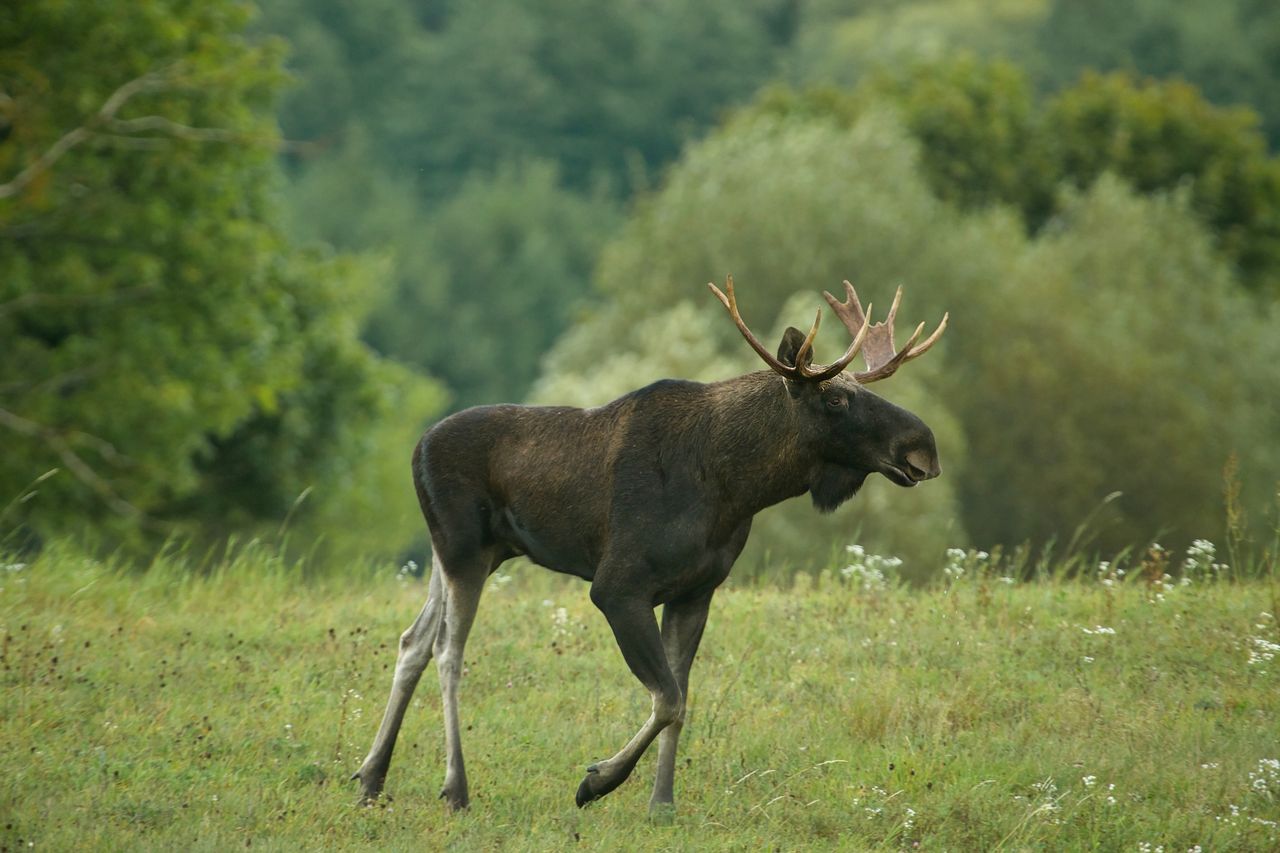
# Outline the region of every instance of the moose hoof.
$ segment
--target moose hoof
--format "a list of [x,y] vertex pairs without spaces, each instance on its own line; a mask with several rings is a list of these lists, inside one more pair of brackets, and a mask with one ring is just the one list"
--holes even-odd
[[575,800],[577,807],[581,808],[590,802],[598,798],[600,794],[593,792],[591,784],[594,777],[598,776],[598,765],[593,764],[588,766],[586,776],[580,785],[575,795]]
[[601,773],[601,768],[599,764],[592,764],[587,769],[587,773],[577,791],[575,797],[576,804],[580,808],[593,801],[599,799],[612,791],[625,781],[626,775],[608,774],[606,768],[606,773]]
[[359,780],[361,784],[361,792],[359,803],[366,806],[372,805],[382,796],[384,777],[380,778],[376,776],[365,777],[362,771],[356,771],[349,779],[354,780]]
[[449,811],[453,812],[465,810],[469,807],[469,798],[466,792],[458,792],[451,790],[447,785],[439,792],[439,798],[445,801],[446,806]]

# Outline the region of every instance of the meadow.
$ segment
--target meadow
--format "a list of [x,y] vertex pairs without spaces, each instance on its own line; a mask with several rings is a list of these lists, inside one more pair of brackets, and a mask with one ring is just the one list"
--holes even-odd
[[586,764],[620,747],[649,713],[647,697],[625,667],[583,584],[524,566],[493,577],[469,645],[461,702],[473,806],[449,815],[436,797],[443,773],[441,722],[435,678],[424,678],[408,715],[387,783],[388,798],[364,808],[350,780],[374,734],[390,682],[397,640],[425,597],[425,582],[385,564],[356,567],[344,577],[315,575],[250,542],[211,559],[162,554],[146,571],[128,570],[56,543],[28,562],[5,558],[0,570],[0,849],[501,849],[505,850],[618,849],[1260,850],[1280,848],[1280,636],[1276,579],[1226,580],[1202,552],[1182,576],[1183,554],[1017,583],[981,554],[954,552],[940,583],[918,590],[893,583],[893,564],[855,551],[819,577],[730,587],[718,593],[695,670],[676,783],[676,813],[651,820],[647,807],[655,754],[612,796],[579,811],[572,798]]

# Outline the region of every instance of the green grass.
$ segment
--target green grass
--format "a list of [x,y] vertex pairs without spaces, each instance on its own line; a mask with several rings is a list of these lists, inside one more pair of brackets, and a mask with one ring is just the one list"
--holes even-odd
[[1265,580],[1172,587],[1067,581],[1010,584],[969,574],[949,588],[866,591],[834,575],[795,586],[727,589],[717,596],[694,677],[672,821],[651,821],[646,811],[655,755],[646,756],[633,779],[596,805],[578,811],[572,797],[586,764],[618,749],[648,715],[647,697],[627,671],[583,584],[524,567],[486,593],[468,651],[461,709],[473,802],[469,813],[448,815],[436,797],[443,771],[440,711],[434,678],[424,679],[406,722],[386,787],[394,800],[362,809],[349,776],[363,757],[382,713],[398,636],[420,608],[426,585],[367,567],[350,579],[308,578],[253,548],[197,577],[174,557],[139,576],[55,546],[29,565],[0,567],[0,847],[48,849],[750,849],[1080,849],[1263,850],[1279,844],[1280,772],[1264,762],[1280,757],[1280,657],[1250,664],[1250,652],[1279,641],[1275,585]]

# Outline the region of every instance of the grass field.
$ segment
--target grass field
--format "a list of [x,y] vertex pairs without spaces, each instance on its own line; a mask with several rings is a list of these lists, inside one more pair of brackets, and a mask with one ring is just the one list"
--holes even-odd
[[468,813],[448,815],[436,797],[443,771],[440,711],[434,678],[424,679],[407,719],[388,781],[389,802],[359,808],[355,783],[347,781],[373,737],[390,682],[397,637],[421,607],[426,584],[384,569],[362,568],[351,579],[306,578],[253,546],[198,574],[180,557],[162,559],[145,574],[125,572],[55,546],[31,562],[0,565],[0,847],[7,849],[635,849],[1266,850],[1280,847],[1280,639],[1275,582],[1170,582],[1139,577],[1010,583],[975,570],[928,591],[884,586],[869,572],[804,579],[793,588],[733,588],[718,594],[694,674],[677,782],[675,818],[651,821],[647,809],[654,754],[620,790],[581,811],[572,798],[586,763],[616,751],[648,714],[647,696],[630,675],[582,584],[526,567],[491,581],[468,651],[461,705],[473,803]]

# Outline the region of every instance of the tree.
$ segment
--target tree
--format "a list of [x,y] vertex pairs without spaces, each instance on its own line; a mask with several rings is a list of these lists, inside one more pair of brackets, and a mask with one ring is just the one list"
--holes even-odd
[[236,503],[225,465],[247,444],[271,445],[271,430],[291,439],[306,436],[321,454],[259,458],[261,481],[278,487],[241,506],[244,518],[279,520],[298,495],[280,493],[279,485],[322,482],[338,458],[353,466],[361,460],[364,421],[351,410],[368,407],[370,419],[396,398],[415,401],[410,418],[421,417],[439,401],[422,381],[390,373],[354,339],[360,298],[350,266],[302,255],[288,244],[273,221],[277,138],[269,112],[282,80],[279,43],[253,44],[242,35],[249,15],[243,6],[229,1],[209,3],[63,5],[21,2],[4,7],[1,52],[9,66],[3,101],[8,132],[0,148],[0,175],[10,175],[0,199],[0,333],[6,356],[0,363],[0,422],[9,450],[0,461],[0,494],[16,498],[37,476],[57,466],[67,473],[42,483],[39,499],[25,505],[24,522],[39,531],[82,530],[90,523],[122,533],[140,529],[161,534],[200,526],[220,506]]
[[554,165],[539,162],[503,167],[494,177],[473,176],[453,198],[426,214],[415,189],[381,172],[369,157],[369,137],[361,130],[331,156],[313,163],[287,190],[298,239],[319,240],[340,250],[374,253],[383,260],[387,285],[367,314],[362,337],[380,353],[441,379],[450,390],[452,407],[522,399],[537,372],[539,360],[590,294],[590,274],[599,249],[620,218],[613,202],[601,195],[587,196],[564,189]]
[[[829,122],[785,122],[763,117],[734,124],[689,149],[660,192],[643,202],[602,257],[598,280],[608,302],[566,335],[548,356],[533,398],[540,402],[597,404],[664,376],[710,380],[764,368],[705,289],[705,282],[733,273],[747,321],[764,327],[781,315],[768,340],[777,342],[787,324],[808,327],[823,289],[838,291],[842,278],[851,278],[884,315],[895,283],[905,283],[910,317],[938,317],[942,312],[939,280],[949,276],[957,287],[989,278],[991,256],[971,250],[972,231],[932,196],[917,170],[914,147],[891,114],[875,112],[845,130]],[[822,517],[802,502],[790,502],[760,514],[741,571],[826,567],[837,551],[853,541],[907,559],[906,572],[920,576],[939,561],[947,545],[964,545],[951,479],[945,478],[908,493],[874,477],[848,509]],[[946,338],[937,351],[874,390],[909,406],[936,429],[944,469],[950,471],[965,454],[962,431],[936,392],[947,381]],[[817,341],[818,360],[830,360],[849,343],[840,326],[829,319]]]
[[337,146],[355,124],[365,128],[373,142],[372,153],[386,172],[412,178],[425,199],[437,202],[454,194],[473,173],[491,174],[508,163],[542,159],[556,164],[568,188],[586,192],[602,181],[623,195],[676,156],[683,141],[711,124],[725,105],[746,99],[770,76],[794,26],[793,0],[619,2],[605,12],[587,0],[478,0],[468,3],[413,4],[392,0],[355,4],[333,0],[287,0],[268,5],[262,29],[287,37],[294,44],[290,65],[300,83],[285,100],[281,119],[288,137],[313,141],[322,151]]
[[1003,61],[983,62],[965,54],[944,63],[912,65],[901,71],[881,71],[868,78],[859,96],[874,101],[891,101],[901,110],[907,127],[922,145],[922,165],[937,196],[966,207],[980,207],[992,204],[1013,204],[1021,210],[1030,228],[1037,229],[1051,212],[1058,175],[1050,143],[1055,134],[1042,128],[1041,114],[1026,76],[1018,67]]
[[1181,82],[1136,81],[1124,73],[1106,75],[1086,74],[1076,85],[1059,93],[1045,107],[1044,130],[1061,178],[1079,188],[1089,187],[1105,171],[1121,176],[1140,193],[1157,193],[1187,186],[1192,208],[1218,237],[1218,249],[1239,268],[1243,281],[1254,289],[1280,296],[1280,162],[1269,155],[1251,109],[1214,107],[1191,86]]
[[1186,193],[1143,197],[1108,175],[1084,192],[1065,190],[1057,223],[1016,256],[1007,274],[975,293],[969,310],[980,311],[999,333],[997,340],[966,338],[952,341],[959,394],[947,395],[970,439],[970,462],[958,483],[966,527],[978,543],[1064,537],[1112,492],[1122,492],[1101,517],[1098,544],[1111,552],[1162,536],[1184,545],[1197,536],[1221,541],[1225,520],[1221,500],[1224,466],[1234,454],[1246,473],[1246,506],[1263,507],[1280,475],[1280,457],[1271,438],[1280,427],[1280,414],[1270,402],[1280,393],[1280,324],[1239,288],[1203,226],[1197,222]]
[[[1068,534],[1113,491],[1121,491],[1095,541],[1109,552],[1160,535],[1170,544],[1222,535],[1220,472],[1233,453],[1240,460],[1247,505],[1260,506],[1280,475],[1280,458],[1271,439],[1280,428],[1280,333],[1274,317],[1242,290],[1193,210],[1190,190],[1141,196],[1108,175],[1085,192],[1065,187],[1052,225],[1031,236],[1009,208],[958,209],[931,194],[909,135],[890,111],[868,107],[847,128],[828,118],[743,117],[689,150],[659,192],[642,204],[604,255],[598,278],[615,305],[572,331],[551,354],[540,398],[548,401],[595,380],[658,378],[659,371],[695,377],[707,350],[656,343],[628,330],[631,318],[690,302],[706,320],[694,327],[722,353],[741,353],[742,343],[701,291],[705,280],[733,272],[749,323],[784,309],[791,324],[806,325],[816,292],[849,276],[883,312],[893,282],[907,287],[903,318],[953,313],[941,350],[875,389],[910,404],[937,432],[945,476],[922,492],[895,493],[887,484],[869,483],[846,517],[861,523],[862,544],[930,566],[946,544],[1044,543]],[[811,520],[763,521],[753,543],[785,561],[824,556],[851,539],[852,531],[807,526]],[[689,324],[687,317],[672,312],[669,324]],[[679,369],[682,348],[691,362]]]
[[393,0],[354,4],[340,0],[285,0],[267,6],[261,30],[286,36],[292,42],[288,66],[297,76],[279,112],[285,135],[296,142],[287,158],[291,231],[298,238],[387,259],[393,284],[371,316],[364,337],[381,352],[445,379],[456,406],[521,398],[536,373],[539,359],[587,294],[596,251],[618,217],[619,200],[644,185],[728,104],[746,99],[770,74],[793,33],[798,13],[794,0],[621,2],[602,13],[597,4],[575,0],[414,4]]
[[1026,68],[1038,67],[1041,58],[1034,37],[1045,16],[1044,0],[819,0],[805,4],[793,48],[788,52],[787,65],[792,71],[787,79],[806,88],[828,86],[852,87],[876,73],[943,61],[963,53],[1008,60]]
[[867,109],[892,104],[921,146],[921,163],[936,196],[971,209],[1000,203],[1018,208],[1029,232],[1036,232],[1057,213],[1057,188],[1063,181],[1084,189],[1105,172],[1115,173],[1146,194],[1160,194],[1188,185],[1192,207],[1217,237],[1219,250],[1241,271],[1241,281],[1252,290],[1271,295],[1280,293],[1280,160],[1269,156],[1250,110],[1214,106],[1186,83],[1136,80],[1124,74],[1087,74],[1075,85],[1037,102],[1025,74],[1012,65],[961,57],[873,75],[854,91],[824,87],[800,91],[774,88],[745,113],[828,119],[847,126]]
[[1274,84],[1280,73],[1280,9],[1275,4],[1256,0],[1222,0],[1212,3],[1190,3],[1173,0],[1144,0],[1120,5],[1099,0],[1052,0],[1040,26],[1036,39],[1043,62],[1043,87],[1049,90],[1068,85],[1086,69],[1171,79],[1182,79],[1199,88],[1212,103],[1222,106],[1247,105],[1262,116],[1262,127],[1273,148],[1280,143],[1280,89]]

